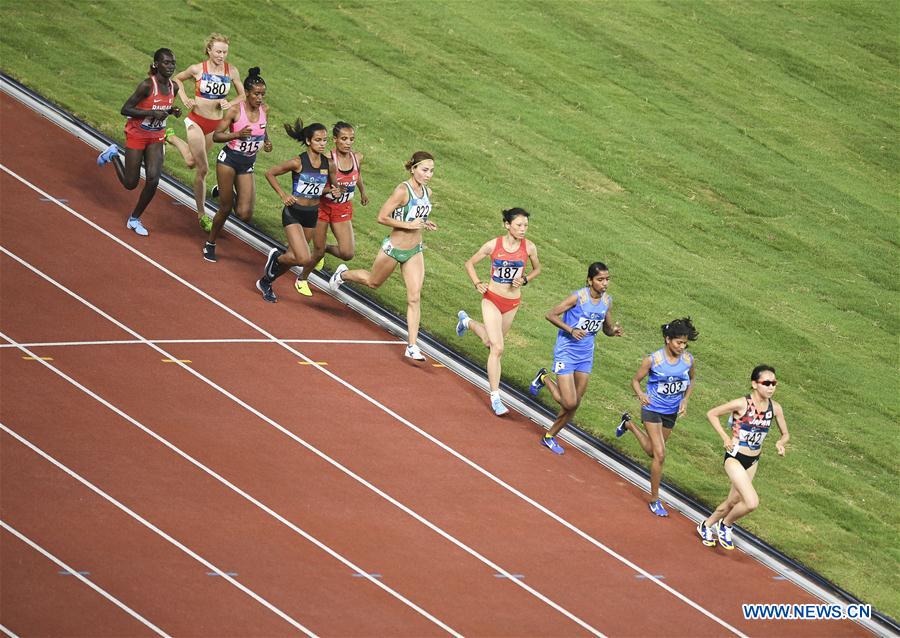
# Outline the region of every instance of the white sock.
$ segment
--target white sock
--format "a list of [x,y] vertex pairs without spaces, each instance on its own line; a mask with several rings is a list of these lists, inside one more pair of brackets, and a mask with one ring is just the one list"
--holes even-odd
[[467,316],[463,321],[463,325],[467,330],[469,327],[470,320],[471,318]]
[[498,399],[500,399],[500,391],[498,390],[496,391],[492,391],[490,392],[490,396],[491,400]]

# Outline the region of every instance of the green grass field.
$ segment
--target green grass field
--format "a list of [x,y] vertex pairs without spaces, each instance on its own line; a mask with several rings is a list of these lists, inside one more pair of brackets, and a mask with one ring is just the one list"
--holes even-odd
[[[259,65],[269,86],[270,121],[355,122],[371,205],[356,209],[357,256],[351,266],[368,267],[385,230],[374,222],[378,206],[405,175],[401,164],[417,149],[429,150],[438,158],[434,189],[439,232],[429,235],[422,326],[483,364],[486,352],[473,338],[458,341],[453,331],[456,311],[480,306],[461,264],[481,243],[501,232],[500,209],[520,205],[532,211],[530,237],[537,243],[546,273],[530,287],[508,340],[503,376],[523,388],[537,367],[548,364],[555,332],[542,314],[583,282],[587,264],[600,258],[611,266],[615,315],[628,332],[623,339],[599,339],[598,365],[578,421],[608,441],[620,411],[637,409],[628,384],[643,355],[661,345],[660,323],[690,314],[702,334],[692,348],[699,364],[692,406],[670,441],[664,478],[712,506],[727,493],[719,440],[704,419],[705,409],[745,393],[750,369],[762,361],[776,366],[792,439],[786,459],[777,458],[769,441],[757,482],[763,505],[740,524],[888,614],[900,618],[900,561],[898,349],[898,34],[898,2],[651,2],[647,1],[379,2],[300,3],[278,0],[251,3],[164,0],[152,3],[57,1],[5,5],[0,50],[2,69],[117,139],[123,139],[120,107],[145,72],[153,49],[172,47],[182,68],[202,59],[204,38],[213,30],[232,36],[230,60],[242,70]],[[279,201],[259,177],[256,223],[280,237]],[[275,151],[259,160],[260,171],[301,150],[277,127],[271,127]],[[375,295],[394,309],[404,309],[403,284],[396,276]],[[192,178],[171,150],[165,168],[186,181]],[[631,436],[611,443],[646,462]]]

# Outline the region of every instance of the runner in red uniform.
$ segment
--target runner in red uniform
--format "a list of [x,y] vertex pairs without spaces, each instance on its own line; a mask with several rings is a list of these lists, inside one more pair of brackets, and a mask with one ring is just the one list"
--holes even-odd
[[[360,195],[360,202],[364,207],[369,203],[360,170],[363,155],[351,150],[355,140],[355,128],[346,122],[338,122],[333,126],[332,133],[335,148],[331,151],[329,164],[334,168],[336,186],[341,190],[332,195],[331,176],[318,206],[318,222],[314,231],[312,257],[317,269],[322,268],[325,253],[333,255],[344,261],[352,259],[355,253],[355,239],[352,225],[353,201],[357,189]],[[306,296],[312,295],[305,277],[299,276],[294,284],[298,292]],[[329,225],[338,244],[325,244]]]
[[[167,141],[177,147],[188,167],[196,168],[194,191],[196,207],[200,224],[206,232],[210,230],[212,222],[205,214],[206,187],[205,182],[209,169],[208,153],[213,145],[212,135],[230,107],[245,101],[246,95],[238,69],[225,61],[229,48],[229,38],[214,32],[207,39],[205,45],[206,60],[188,67],[173,78],[179,88],[182,102],[191,111],[185,118],[187,144],[176,135],[169,135]],[[191,78],[195,84],[194,98],[190,97],[182,83]],[[228,96],[232,87],[238,92],[235,101],[229,101]]]
[[145,170],[145,185],[127,222],[127,227],[143,237],[149,234],[142,224],[140,217],[155,195],[159,181],[164,157],[163,150],[167,115],[181,116],[180,109],[172,105],[178,89],[171,79],[176,63],[174,55],[167,47],[156,50],[147,78],[140,83],[121,109],[121,113],[128,118],[125,125],[126,145],[124,164],[119,157],[117,145],[111,145],[100,154],[97,161],[100,166],[112,161],[118,179],[127,190],[134,190],[140,181],[140,170],[143,162]]
[[[541,268],[534,243],[526,239],[529,213],[520,207],[503,211],[503,219],[507,234],[487,242],[464,264],[474,286],[483,297],[481,305],[482,309],[483,324],[471,319],[463,309],[458,312],[457,335],[462,336],[470,328],[490,350],[487,362],[487,368],[492,409],[498,417],[508,413],[500,397],[501,359],[504,347],[504,338],[511,326],[521,300],[521,289],[540,274]],[[487,284],[480,280],[475,270],[475,265],[486,257],[491,257],[491,278]],[[531,270],[526,275],[525,268],[530,262]]]

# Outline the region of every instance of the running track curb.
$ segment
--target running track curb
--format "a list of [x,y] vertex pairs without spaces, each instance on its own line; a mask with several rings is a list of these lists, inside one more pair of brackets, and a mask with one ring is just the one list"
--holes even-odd
[[[863,602],[845,590],[736,525],[735,537],[741,541],[739,549],[813,595],[830,604],[859,604]],[[34,110],[96,150],[101,150],[115,142],[48,100],[10,77],[0,69],[0,90]],[[649,487],[649,472],[626,456],[570,422],[559,436],[571,446],[576,448],[646,492]],[[344,286],[335,294],[328,289],[328,272],[316,271],[310,277],[311,282],[317,287],[392,334],[402,338],[406,337],[406,322],[371,298]],[[486,370],[453,350],[425,331],[420,330],[419,341],[426,354],[480,389],[488,391]],[[517,389],[501,381],[507,404],[542,427],[548,430],[556,415]],[[661,497],[675,509],[694,522],[704,520],[711,510],[677,488],[664,482],[661,486]],[[258,229],[230,216],[223,227],[227,232],[264,254],[274,247],[285,247]],[[879,636],[900,636],[900,625],[892,618],[872,609],[872,619],[855,621]],[[193,210],[193,194],[191,189],[164,172],[158,189]],[[217,209],[207,202],[206,211],[208,216],[213,217]]]

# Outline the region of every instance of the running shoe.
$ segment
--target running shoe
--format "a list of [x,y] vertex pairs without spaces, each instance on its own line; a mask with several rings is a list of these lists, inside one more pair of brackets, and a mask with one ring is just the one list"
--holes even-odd
[[717,534],[719,545],[729,551],[734,549],[734,545],[732,537],[732,526],[727,526],[720,520],[717,525]]
[[345,264],[341,263],[336,269],[329,281],[329,287],[332,291],[337,292],[343,282],[342,274],[349,269]]
[[491,400],[491,406],[496,416],[501,416],[506,415],[510,410],[505,406],[500,398],[496,398]]
[[198,217],[198,221],[200,226],[204,232],[209,233],[212,227],[212,223],[213,223],[211,218],[204,214]]
[[649,508],[652,513],[657,516],[662,517],[668,517],[669,515],[668,511],[664,507],[660,499],[659,499],[649,504]]
[[207,241],[203,248],[203,258],[207,261],[212,262],[216,262],[217,260],[215,252],[216,245]]
[[310,297],[313,294],[310,286],[308,280],[302,279],[298,277],[295,282],[295,288],[298,293],[304,296]]
[[541,444],[551,450],[554,454],[561,455],[564,453],[564,450],[559,444],[554,437],[545,435],[546,436],[541,437]]
[[456,326],[456,333],[458,337],[462,337],[468,329],[468,323],[469,317],[463,309],[458,312],[458,322]]
[[424,361],[427,359],[422,354],[419,348],[416,344],[409,344],[406,349],[404,355],[405,357],[413,359],[417,361]]
[[531,383],[529,389],[531,396],[537,397],[540,391],[545,385],[545,377],[548,373],[547,369],[542,367],[536,374]]
[[264,268],[264,276],[270,280],[274,280],[276,277],[278,269],[277,259],[283,252],[282,250],[276,247],[272,247],[269,252]]
[[627,432],[627,428],[626,424],[631,420],[630,414],[626,412],[622,414],[620,423],[615,430],[615,434],[616,438],[620,438]]
[[139,218],[135,218],[129,217],[127,221],[126,227],[134,231],[137,235],[142,236],[147,236],[149,233],[142,224],[141,220]]
[[118,155],[118,148],[116,144],[112,144],[103,151],[98,155],[97,162],[98,166],[102,166],[110,162],[114,157]]
[[325,263],[325,257],[323,256],[317,263],[315,266],[315,270],[320,270],[324,267]]
[[701,521],[696,528],[698,534],[702,541],[703,545],[711,547],[716,546],[716,533],[712,528],[706,525],[705,521]]
[[264,300],[270,303],[277,303],[277,298],[272,287],[272,282],[265,279],[266,278],[262,278],[256,281],[256,288],[261,292]]

